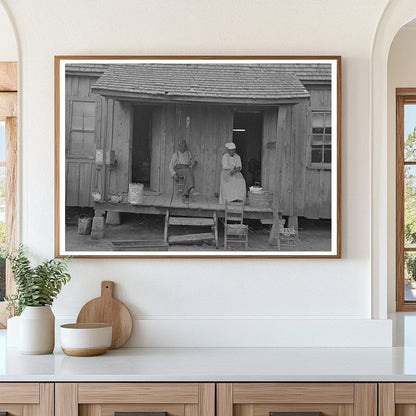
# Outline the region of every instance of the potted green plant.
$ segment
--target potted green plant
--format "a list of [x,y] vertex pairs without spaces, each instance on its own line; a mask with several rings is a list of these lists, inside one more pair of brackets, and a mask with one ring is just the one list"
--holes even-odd
[[11,268],[16,286],[16,292],[5,297],[9,310],[14,310],[14,314],[19,316],[19,351],[27,354],[44,354],[51,353],[54,348],[55,319],[51,307],[53,302],[63,287],[70,279],[67,262],[68,258],[47,260],[33,267],[23,246],[19,246],[15,251],[3,253],[10,262]]

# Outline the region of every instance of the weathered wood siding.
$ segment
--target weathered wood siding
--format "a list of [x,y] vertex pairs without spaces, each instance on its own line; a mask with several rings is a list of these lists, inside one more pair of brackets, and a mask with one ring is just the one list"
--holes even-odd
[[273,204],[279,207],[281,203],[280,198],[280,191],[281,187],[280,178],[280,164],[278,160],[279,156],[277,152],[278,136],[278,108],[273,108],[264,111],[263,125],[262,156],[262,163],[261,167],[262,171],[261,175],[262,179],[261,184],[264,189],[273,192]]
[[[133,104],[106,98],[92,94],[91,87],[97,78],[80,76],[67,76],[66,84],[66,137],[66,206],[92,206],[91,191],[100,190],[106,199],[111,194],[128,192],[128,185],[131,181],[132,167]],[[317,169],[310,166],[311,110],[330,110],[331,104],[330,90],[326,87],[310,87],[312,101],[293,105],[285,105],[263,108],[262,166],[262,187],[274,193],[274,202],[285,215],[302,216],[309,218],[331,218],[331,170]],[[185,139],[197,163],[194,170],[197,190],[207,196],[218,195],[220,186],[221,158],[225,151],[224,144],[232,140],[233,107],[223,105],[195,104],[190,105],[169,103],[153,107],[151,119],[151,161],[150,188],[155,192],[169,194],[173,193],[173,181],[168,169],[171,158],[180,140]],[[115,150],[117,163],[113,170],[107,167],[95,168],[95,149],[108,150]]]
[[169,172],[169,164],[180,140],[184,138],[187,142],[189,150],[197,161],[194,172],[196,187],[202,194],[209,196],[219,193],[221,165],[221,158],[225,151],[224,144],[232,139],[233,114],[232,107],[207,105],[189,105],[167,104],[160,107],[155,108],[153,112],[151,176],[151,190],[168,194],[173,192],[173,180]]
[[91,93],[91,87],[97,78],[92,77],[72,76],[66,76],[66,106],[65,110],[66,124],[65,146],[66,150],[66,205],[86,207],[92,205],[91,194],[97,180],[97,173],[95,167],[95,138],[100,136],[101,121],[97,114],[101,114],[101,102],[100,97]]
[[308,166],[310,154],[309,150],[311,135],[311,107],[308,102],[293,105],[284,105],[264,111],[263,128],[262,171],[262,185],[264,189],[273,192],[275,205],[287,216],[303,216],[309,218],[331,218],[331,170],[313,169]]
[[302,103],[294,106],[293,111],[293,126],[294,156],[293,162],[294,182],[293,192],[294,206],[294,210],[293,215],[298,216],[305,216],[306,212],[305,208],[306,204],[306,170],[309,144],[311,135],[311,108],[309,103]]
[[121,193],[127,194],[129,184],[131,180],[132,136],[133,128],[133,109],[131,103],[109,99],[107,109],[107,117],[108,123],[107,125],[104,149],[105,152],[113,150],[115,153],[116,164],[113,169],[106,166],[106,188],[104,194],[107,199],[109,195]]
[[[306,173],[305,204],[303,215],[308,218],[315,219],[322,218],[326,219],[331,218],[331,170],[327,168],[323,169],[319,169],[310,167],[310,151],[307,154],[305,173]],[[308,88],[311,94],[311,110],[320,111],[331,111],[331,90],[326,86],[314,86]],[[305,149],[310,148],[311,138],[310,133],[305,144]],[[311,127],[309,126],[307,131],[311,132]]]
[[302,134],[306,128],[306,103],[301,106],[285,105],[269,109],[264,112],[262,162],[262,185],[264,189],[273,193],[273,204],[283,211],[283,215],[302,215],[304,183],[304,151],[304,141]]

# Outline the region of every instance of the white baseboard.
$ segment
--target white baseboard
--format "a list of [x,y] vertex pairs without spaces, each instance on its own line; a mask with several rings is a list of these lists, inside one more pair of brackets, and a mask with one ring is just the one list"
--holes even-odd
[[[223,318],[195,319],[187,317],[183,319],[177,318],[156,319],[139,317],[134,320],[133,332],[131,337],[125,346],[130,347],[392,347],[392,322],[388,320],[350,319],[265,319],[251,318],[241,319]],[[63,323],[74,322],[75,318],[67,317],[57,317],[57,327]]]

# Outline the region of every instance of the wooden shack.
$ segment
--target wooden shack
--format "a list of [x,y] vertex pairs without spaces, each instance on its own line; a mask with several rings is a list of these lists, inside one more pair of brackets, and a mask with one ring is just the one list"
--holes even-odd
[[180,139],[186,139],[189,149],[198,162],[194,170],[198,192],[212,200],[218,197],[220,182],[221,162],[225,142],[234,141],[243,164],[243,174],[249,186],[259,182],[264,189],[273,193],[274,203],[283,214],[292,217],[331,218],[331,66],[327,64],[213,64],[130,63],[102,65],[94,64],[66,64],[66,206],[93,206],[92,192],[99,191],[105,201],[112,195],[127,195],[129,182],[144,183],[147,195],[174,195],[174,182],[168,170],[170,160]]

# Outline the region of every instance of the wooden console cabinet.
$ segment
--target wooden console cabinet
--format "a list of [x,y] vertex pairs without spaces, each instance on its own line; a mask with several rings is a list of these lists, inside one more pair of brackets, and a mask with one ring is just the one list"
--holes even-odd
[[377,416],[377,383],[218,383],[217,388],[217,416],[269,416],[276,412],[276,416],[280,414],[287,416],[307,416]]
[[111,383],[107,382],[99,383],[85,382],[87,383],[0,383],[0,416],[113,416],[117,415],[164,416],[322,416],[416,416],[416,382],[404,383],[348,383],[338,382],[316,383],[261,383],[141,383],[133,382]]

